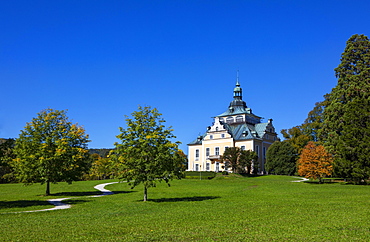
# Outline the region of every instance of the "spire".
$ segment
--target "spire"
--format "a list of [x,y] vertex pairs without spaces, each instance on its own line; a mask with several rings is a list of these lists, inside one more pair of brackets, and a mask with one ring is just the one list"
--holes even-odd
[[237,74],[236,87],[234,89],[234,99],[238,99],[242,100],[242,88],[240,87],[239,78],[239,71],[238,69]]
[[237,74],[236,85],[238,88],[240,86],[239,81],[239,70],[237,70]]

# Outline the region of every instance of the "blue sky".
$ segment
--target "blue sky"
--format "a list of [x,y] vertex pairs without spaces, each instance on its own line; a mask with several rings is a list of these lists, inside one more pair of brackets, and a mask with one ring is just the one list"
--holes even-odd
[[125,127],[124,115],[130,115],[140,105],[149,105],[158,109],[162,113],[167,125],[172,126],[177,139],[183,143],[181,147],[186,152],[186,145],[213,123],[213,117],[225,111],[232,99],[237,69],[243,93],[243,98],[254,113],[267,119],[272,118],[277,131],[301,124],[315,104],[337,84],[333,69],[338,65],[347,40],[353,34],[370,35],[370,1],[320,1],[316,0],[306,1],[174,1],[19,1],[0,1],[0,75],[2,104],[0,108],[0,138],[17,137],[26,124],[42,110],[48,108],[68,111],[67,115],[74,122],[84,126],[91,139],[90,148],[110,148],[117,141],[118,127]]

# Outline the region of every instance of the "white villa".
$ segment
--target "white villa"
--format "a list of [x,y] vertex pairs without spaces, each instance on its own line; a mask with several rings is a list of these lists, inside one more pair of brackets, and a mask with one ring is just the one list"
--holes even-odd
[[224,164],[220,162],[220,157],[227,147],[239,147],[242,149],[248,149],[256,152],[259,158],[257,162],[254,166],[258,165],[258,173],[265,174],[265,161],[266,151],[272,143],[278,139],[275,129],[272,123],[272,118],[265,123],[261,123],[262,118],[254,114],[242,99],[242,89],[237,78],[236,86],[234,90],[233,100],[230,104],[227,110],[223,113],[214,117],[214,122],[203,135],[198,136],[195,140],[188,144],[188,171],[213,171],[217,172],[225,170]]

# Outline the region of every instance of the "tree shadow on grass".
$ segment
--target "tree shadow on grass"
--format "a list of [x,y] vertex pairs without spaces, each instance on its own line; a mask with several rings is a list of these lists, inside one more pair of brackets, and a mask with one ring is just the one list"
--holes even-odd
[[219,198],[222,198],[218,196],[192,196],[194,197],[190,197],[172,198],[168,198],[152,199],[148,199],[148,201],[160,203],[163,202],[191,202],[198,201],[211,200]]
[[[21,208],[33,207],[42,206],[51,206],[51,207],[56,206],[47,201],[31,200],[19,200],[15,201],[0,201],[0,210],[2,209]],[[70,198],[72,199],[67,199],[62,201],[61,203],[69,204],[71,205],[88,202],[90,202],[86,200],[76,199]],[[33,209],[36,210],[38,210],[38,208]],[[42,209],[44,208],[39,208]]]
[[16,201],[0,201],[0,210],[2,209],[17,208],[21,208],[37,206],[47,206],[52,204],[47,201],[29,200],[18,200]]
[[[106,194],[100,191],[91,191],[89,192],[63,192],[51,194],[50,196],[59,196],[72,197],[76,197],[93,196],[104,195]],[[108,194],[117,194],[126,193],[137,192],[135,191],[114,191],[111,193]]]

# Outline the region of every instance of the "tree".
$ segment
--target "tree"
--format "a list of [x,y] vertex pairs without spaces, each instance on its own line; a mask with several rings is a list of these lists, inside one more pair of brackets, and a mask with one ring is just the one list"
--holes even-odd
[[289,141],[294,148],[297,149],[297,152],[300,153],[304,146],[311,140],[312,140],[312,137],[306,133],[305,132],[301,124],[300,126],[295,126],[289,129],[285,129],[281,130],[281,132],[284,138]]
[[99,179],[97,180],[103,179],[113,178],[117,169],[117,163],[113,162],[109,157],[105,158],[103,158],[96,153],[95,153],[91,155],[92,160],[93,160],[90,171],[89,172],[90,179]]
[[14,181],[14,177],[13,170],[10,164],[11,164],[12,159],[16,158],[15,157],[13,150],[15,141],[14,139],[0,139],[0,183],[3,183],[10,182]]
[[229,147],[225,149],[224,153],[221,157],[221,162],[225,163],[226,167],[230,165],[232,169],[232,172],[237,173],[235,172],[244,173],[250,173],[252,164],[252,161],[257,159],[258,158],[257,154],[253,151],[247,150],[243,150],[239,147]]
[[16,157],[12,162],[16,175],[20,181],[26,184],[39,183],[43,184],[46,183],[46,195],[50,195],[50,183],[56,183],[62,181],[69,183],[73,181],[78,180],[88,167],[89,156],[87,148],[88,137],[82,127],[71,123],[66,116],[66,111],[61,111],[50,109],[46,109],[37,114],[39,115],[24,127],[16,142],[14,150]]
[[314,179],[319,179],[319,183],[321,183],[323,178],[332,174],[333,168],[333,164],[332,166],[333,160],[332,155],[328,153],[322,145],[318,145],[314,142],[310,141],[304,148],[302,152],[298,161],[298,171],[299,175],[307,178]]
[[270,174],[287,175],[294,175],[297,170],[298,151],[287,139],[281,142],[277,141],[272,144],[267,151],[266,156],[266,163],[265,167],[266,171]]
[[[324,119],[323,114],[326,103],[326,100],[323,101],[315,103],[315,107],[308,114],[308,116],[302,125],[302,129],[304,134],[309,136],[311,141],[315,141],[316,142],[320,141],[324,138],[319,135],[323,134],[321,133],[320,132],[322,128]],[[326,98],[326,94],[324,97]]]
[[180,179],[183,175],[185,167],[186,160],[178,148],[179,142],[172,143],[171,140],[176,138],[172,133],[171,127],[167,128],[164,126],[165,120],[161,118],[161,114],[156,109],[152,109],[148,106],[143,107],[139,106],[139,110],[132,113],[132,118],[126,117],[126,129],[120,127],[120,133],[117,137],[122,143],[115,142],[115,148],[111,157],[120,165],[120,178],[128,181],[128,184],[133,188],[142,183],[144,186],[144,201],[147,201],[147,190],[151,187],[155,187],[157,182],[165,181],[167,183],[174,178]]
[[357,183],[363,182],[370,177],[370,149],[369,145],[370,139],[370,42],[367,36],[355,34],[348,40],[344,51],[341,57],[341,62],[335,70],[335,74],[338,79],[338,83],[327,96],[322,133],[325,138],[323,142],[328,151],[334,154],[336,175],[351,179]]

